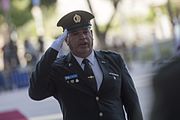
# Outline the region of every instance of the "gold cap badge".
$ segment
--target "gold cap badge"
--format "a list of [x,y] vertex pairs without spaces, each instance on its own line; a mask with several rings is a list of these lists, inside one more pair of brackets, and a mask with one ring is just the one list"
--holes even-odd
[[73,18],[74,22],[76,23],[80,23],[81,21],[81,16],[77,14],[75,14]]

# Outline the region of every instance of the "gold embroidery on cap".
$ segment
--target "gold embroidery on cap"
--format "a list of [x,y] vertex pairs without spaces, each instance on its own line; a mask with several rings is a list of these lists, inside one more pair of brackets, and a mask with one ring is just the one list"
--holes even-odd
[[73,18],[73,19],[75,23],[80,23],[81,21],[81,16],[76,14],[75,14]]

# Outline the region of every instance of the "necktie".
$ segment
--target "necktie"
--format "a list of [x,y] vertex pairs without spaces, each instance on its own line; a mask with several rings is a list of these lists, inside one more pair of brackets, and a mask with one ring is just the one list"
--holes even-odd
[[92,87],[94,91],[95,90],[96,92],[97,88],[97,85],[95,77],[91,67],[89,63],[89,60],[87,59],[85,59],[81,62],[85,65],[84,68],[84,72],[87,77],[88,81]]

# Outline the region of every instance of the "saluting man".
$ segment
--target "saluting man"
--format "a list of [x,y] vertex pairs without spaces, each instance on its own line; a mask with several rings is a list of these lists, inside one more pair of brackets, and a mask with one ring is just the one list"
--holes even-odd
[[[76,10],[78,11],[73,11],[64,16],[58,21],[57,26],[62,26],[64,31],[63,34],[58,37],[47,50],[38,63],[36,67],[35,71],[33,71],[30,80],[29,95],[32,99],[37,100],[42,100],[49,97],[53,96],[59,103],[62,110],[63,116],[63,120],[126,120],[125,113],[127,113],[127,120],[143,120],[142,114],[136,90],[132,79],[126,68],[126,66],[123,60],[119,54],[113,52],[105,51],[95,51],[93,48],[93,37],[90,20],[91,20],[95,17],[91,13],[80,10]],[[67,55],[63,55],[59,58],[57,58],[58,52],[62,49],[62,45],[65,40],[70,49],[70,51]]]

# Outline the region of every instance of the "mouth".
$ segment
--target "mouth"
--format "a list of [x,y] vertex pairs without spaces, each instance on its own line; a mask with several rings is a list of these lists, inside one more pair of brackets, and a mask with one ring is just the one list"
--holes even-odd
[[88,47],[88,43],[82,43],[78,45],[81,47],[86,47],[87,48]]

